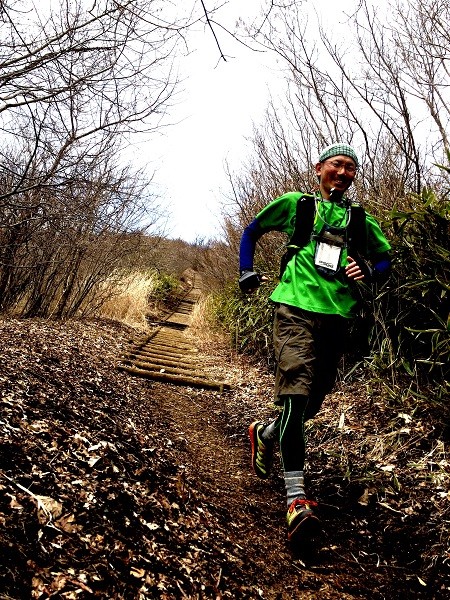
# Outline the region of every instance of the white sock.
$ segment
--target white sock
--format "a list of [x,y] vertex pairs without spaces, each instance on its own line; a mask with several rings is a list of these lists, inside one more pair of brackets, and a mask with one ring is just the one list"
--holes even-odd
[[274,419],[274,421],[268,424],[264,429],[261,434],[261,439],[264,441],[271,441],[275,439],[276,435],[276,422]]
[[304,471],[292,471],[284,472],[285,485],[287,496],[287,506],[289,507],[294,500],[298,498],[306,498],[304,487]]

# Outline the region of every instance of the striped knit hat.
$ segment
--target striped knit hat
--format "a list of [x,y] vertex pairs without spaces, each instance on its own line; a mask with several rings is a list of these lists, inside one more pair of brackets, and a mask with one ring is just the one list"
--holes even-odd
[[359,166],[359,162],[356,154],[353,148],[349,145],[341,143],[336,143],[331,145],[330,145],[323,149],[319,157],[318,162],[322,162],[329,158],[339,155],[347,156],[353,159],[357,167]]

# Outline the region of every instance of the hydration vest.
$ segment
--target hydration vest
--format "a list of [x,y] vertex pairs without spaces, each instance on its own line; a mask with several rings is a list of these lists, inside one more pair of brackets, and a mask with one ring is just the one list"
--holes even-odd
[[[294,231],[287,245],[287,250],[281,259],[280,268],[280,280],[288,263],[299,250],[307,245],[312,239],[316,214],[316,200],[314,195],[310,194],[304,194],[297,201],[296,209],[295,226]],[[348,205],[348,225],[345,231],[346,243],[349,255],[354,256],[365,255],[367,246],[366,213],[360,204],[354,202]]]

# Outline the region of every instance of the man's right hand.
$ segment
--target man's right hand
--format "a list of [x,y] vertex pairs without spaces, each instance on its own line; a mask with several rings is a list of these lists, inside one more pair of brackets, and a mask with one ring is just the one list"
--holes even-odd
[[261,283],[261,278],[255,271],[245,270],[240,272],[241,274],[238,282],[241,290],[245,293],[251,293],[259,287]]

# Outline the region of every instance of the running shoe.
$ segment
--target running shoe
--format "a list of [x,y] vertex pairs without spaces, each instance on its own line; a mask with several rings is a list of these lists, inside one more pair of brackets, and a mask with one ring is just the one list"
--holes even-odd
[[287,513],[288,537],[288,541],[292,543],[296,543],[301,541],[305,541],[317,535],[321,529],[320,521],[313,511],[313,508],[317,507],[317,502],[305,499],[296,499],[290,505]]
[[269,441],[262,441],[261,434],[265,427],[263,423],[256,421],[249,426],[249,433],[251,445],[252,459],[252,466],[255,473],[259,478],[264,479],[268,478],[273,460],[273,442]]

